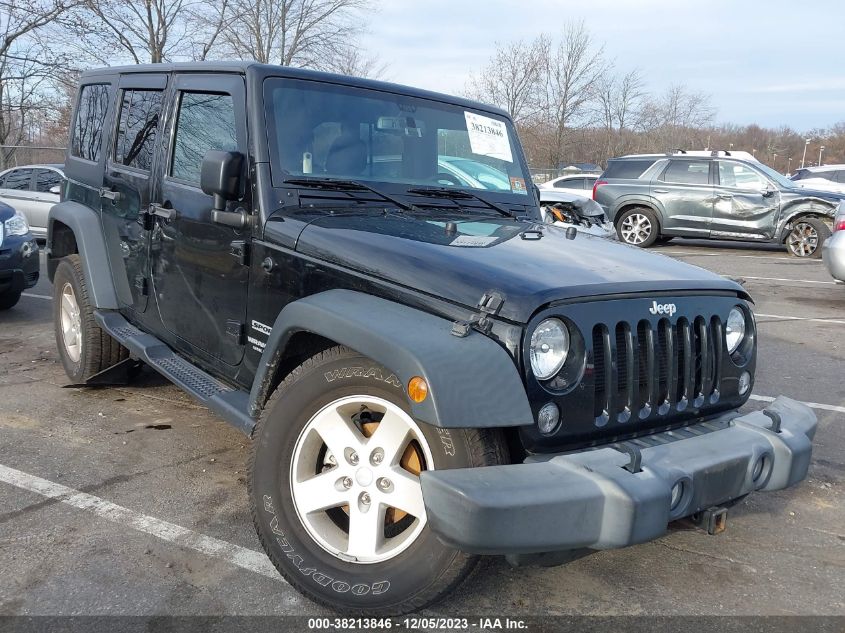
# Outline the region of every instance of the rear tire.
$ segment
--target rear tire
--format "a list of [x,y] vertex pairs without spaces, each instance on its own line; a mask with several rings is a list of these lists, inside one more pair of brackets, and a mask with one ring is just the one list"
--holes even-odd
[[643,248],[647,248],[653,245],[660,237],[660,226],[656,215],[651,209],[644,207],[634,207],[625,211],[617,218],[616,225],[617,234],[620,240],[627,244]]
[[90,301],[79,255],[73,254],[63,258],[57,266],[53,282],[54,289],[53,296],[54,324],[56,341],[61,361],[67,375],[75,384],[82,384],[96,374],[129,357],[129,352],[97,325],[93,313],[93,307]]
[[9,309],[13,307],[18,303],[21,296],[21,291],[6,291],[0,295],[0,310],[5,310]]
[[439,429],[413,420],[404,387],[388,369],[349,349],[335,346],[310,358],[287,376],[268,402],[255,429],[249,481],[252,516],[260,540],[271,561],[292,586],[316,602],[348,614],[393,615],[414,611],[441,599],[465,579],[479,559],[440,543],[427,523],[418,474],[421,470],[488,466],[507,462],[505,445],[498,434],[489,430]]
[[822,245],[831,235],[831,230],[823,220],[813,217],[807,217],[796,220],[785,241],[787,248],[792,256],[803,258],[820,258],[822,254]]

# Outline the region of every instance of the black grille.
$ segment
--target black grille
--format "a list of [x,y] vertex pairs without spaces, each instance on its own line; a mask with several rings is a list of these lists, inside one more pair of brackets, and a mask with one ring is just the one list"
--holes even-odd
[[604,426],[610,422],[623,424],[633,419],[644,420],[654,416],[665,416],[691,408],[695,409],[718,402],[723,343],[722,324],[717,316],[678,317],[674,322],[664,318],[653,324],[645,319],[635,323],[599,324],[593,327],[592,342],[594,369],[594,416],[596,426]]

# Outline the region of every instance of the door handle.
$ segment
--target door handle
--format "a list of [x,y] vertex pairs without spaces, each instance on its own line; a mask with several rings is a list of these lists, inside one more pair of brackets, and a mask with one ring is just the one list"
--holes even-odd
[[176,209],[165,207],[157,203],[151,203],[148,208],[148,214],[151,215],[160,217],[166,220],[171,220],[175,218],[177,214]]
[[665,189],[653,189],[652,191],[655,193],[659,193],[663,194],[665,193],[669,193],[669,190]]
[[100,198],[110,200],[114,203],[122,199],[122,195],[121,192],[106,188],[101,188],[99,191]]

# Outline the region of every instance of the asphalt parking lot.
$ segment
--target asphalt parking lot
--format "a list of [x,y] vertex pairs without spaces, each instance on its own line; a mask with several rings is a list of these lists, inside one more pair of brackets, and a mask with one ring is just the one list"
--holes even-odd
[[[95,389],[69,388],[54,347],[50,283],[44,278],[14,309],[0,315],[0,589],[0,614],[254,615],[327,613],[289,588],[263,556],[250,519],[245,482],[249,440],[150,371],[130,387]],[[658,541],[619,551],[601,552],[559,567],[511,569],[502,559],[490,559],[463,589],[427,612],[432,615],[644,614],[827,614],[845,615],[845,373],[845,286],[834,284],[819,260],[795,260],[779,249],[675,240],[655,251],[743,280],[755,298],[760,342],[757,379],[750,408],[765,407],[766,399],[783,394],[812,404],[820,421],[809,477],[794,489],[752,496],[730,510],[727,531],[719,536],[677,527]]]

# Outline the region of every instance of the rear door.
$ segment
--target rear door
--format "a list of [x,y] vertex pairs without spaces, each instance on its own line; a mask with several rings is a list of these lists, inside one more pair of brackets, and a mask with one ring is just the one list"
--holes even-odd
[[714,191],[710,171],[711,161],[688,159],[671,159],[665,168],[651,184],[650,189],[651,195],[663,209],[662,228],[671,234],[708,237],[709,233],[714,201]]
[[120,80],[114,140],[106,160],[103,188],[107,195],[101,199],[102,221],[108,254],[119,302],[124,307],[139,313],[146,312],[150,290],[149,273],[149,240],[151,224],[147,212],[150,201],[150,180],[156,158],[155,154],[168,75],[164,74],[132,74],[123,75]]
[[[248,229],[238,229],[214,223],[212,219],[212,198],[200,189],[200,171],[203,158],[209,150],[229,150],[248,155],[244,78],[235,74],[176,74],[174,81],[167,162],[153,196],[152,207],[156,212],[151,248],[152,280],[159,313],[164,326],[172,336],[169,340],[175,346],[230,366],[238,365],[243,355],[248,281]],[[250,212],[247,181],[243,176],[244,198],[230,204],[229,211],[241,207]]]
[[780,202],[779,193],[762,174],[749,165],[732,160],[718,160],[716,193],[711,230],[711,237],[738,237],[763,239],[773,236]]
[[35,170],[31,168],[17,168],[7,171],[0,181],[0,200],[11,206],[22,213],[37,234],[42,235],[46,234],[46,221],[38,223],[39,215],[37,211],[37,202],[32,181]]

